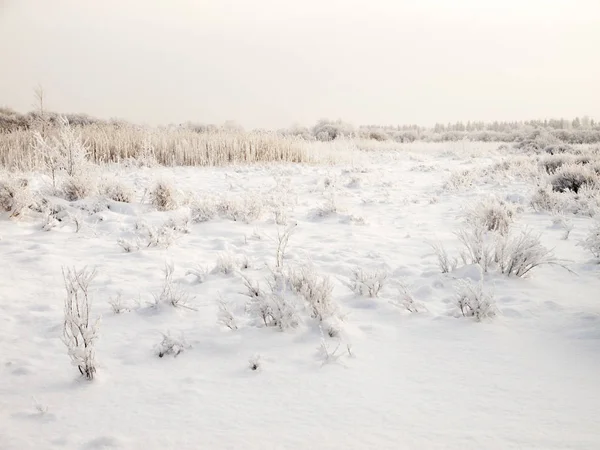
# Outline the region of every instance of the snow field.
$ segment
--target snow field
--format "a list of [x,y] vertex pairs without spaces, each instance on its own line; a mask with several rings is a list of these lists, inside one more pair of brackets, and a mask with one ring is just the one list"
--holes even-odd
[[[600,267],[590,251],[579,245],[595,222],[589,215],[568,215],[572,230],[564,240],[564,227],[547,212],[534,210],[528,203],[536,188],[534,177],[483,175],[482,167],[518,157],[493,150],[495,146],[463,143],[446,148],[430,144],[354,153],[345,163],[325,166],[283,164],[205,168],[176,167],[128,168],[113,165],[97,169],[132,189],[133,202],[122,203],[95,196],[71,202],[48,195],[57,213],[31,213],[15,221],[4,212],[0,225],[0,448],[10,450],[51,448],[84,449],[308,448],[589,449],[600,447],[597,419],[600,415]],[[458,257],[461,246],[455,232],[464,227],[464,210],[491,196],[508,201],[515,212],[510,228],[540,233],[540,241],[564,265],[542,265],[522,279],[460,262],[448,273],[441,273],[431,242],[440,242],[451,257]],[[285,270],[309,267],[332,282],[336,314],[321,323],[297,294],[286,292],[296,311],[299,325],[282,330],[265,324],[249,312],[244,277],[265,289],[277,262],[278,235],[295,225],[282,259]],[[61,339],[65,290],[60,267],[86,267],[98,270],[91,285],[92,317],[101,316],[96,347],[97,373],[92,382],[80,378]],[[478,322],[459,314],[455,300],[461,280],[471,280],[493,296],[497,315]],[[164,288],[164,264],[173,264],[172,285],[189,298],[184,308],[154,302]],[[178,208],[160,211],[149,202],[157,179],[174,186]],[[354,270],[385,275],[377,296],[352,291]],[[181,353],[158,356],[165,334],[179,343]],[[236,329],[230,329],[219,319],[223,302],[234,319]],[[46,176],[28,173],[33,190],[45,190]],[[112,305],[120,295],[123,312],[116,314]],[[406,297],[411,297],[418,312],[408,311]],[[455,176],[467,170],[471,181]],[[193,221],[200,210],[207,221]]]

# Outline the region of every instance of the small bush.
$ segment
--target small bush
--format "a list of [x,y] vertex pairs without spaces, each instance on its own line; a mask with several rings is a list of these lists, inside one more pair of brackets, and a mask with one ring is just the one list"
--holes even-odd
[[533,269],[542,265],[553,264],[560,265],[559,261],[555,258],[552,252],[544,247],[540,242],[540,237],[529,230],[525,230],[516,236],[509,236],[503,237],[497,241],[495,251],[495,260],[501,273],[510,276],[524,277]]
[[222,252],[217,255],[217,261],[212,271],[213,274],[219,274],[230,275],[236,272],[239,268],[239,263],[235,256],[230,253],[226,252]]
[[127,305],[127,304],[123,299],[121,293],[119,293],[114,297],[109,298],[108,302],[112,309],[115,314],[120,314],[131,311],[131,307]]
[[196,309],[189,305],[190,298],[189,294],[173,283],[174,264],[166,264],[163,270],[164,278],[163,287],[159,293],[154,295],[154,302],[152,306],[158,307],[159,305],[164,304],[170,305],[177,308],[184,308],[194,310]]
[[496,231],[502,234],[508,233],[511,222],[512,223],[515,212],[514,208],[506,202],[495,197],[492,197],[481,201],[466,211],[465,217],[467,224],[476,227],[482,227],[489,231]]
[[295,224],[288,225],[284,230],[278,229],[277,233],[276,242],[277,246],[276,249],[276,268],[279,270],[283,269],[285,257],[285,255],[290,238],[294,232],[296,228],[297,224],[293,223]]
[[271,279],[268,283],[270,288],[270,292],[263,292],[257,284],[252,283],[249,279],[245,279],[246,286],[248,290],[246,294],[250,299],[247,305],[247,309],[250,314],[258,319],[267,327],[276,327],[283,331],[290,328],[296,328],[299,324],[299,318],[294,297],[286,287],[285,277],[280,272],[274,272]]
[[567,240],[570,234],[574,227],[573,223],[569,218],[564,215],[559,213],[555,213],[552,220],[553,225],[563,230],[563,234],[562,239]]
[[221,200],[218,205],[218,210],[221,216],[233,221],[246,223],[248,224],[260,218],[263,212],[263,204],[261,198],[256,195],[245,195],[241,197],[230,198]]
[[415,300],[408,286],[402,283],[399,287],[399,297],[397,301],[393,302],[396,306],[402,307],[411,313],[417,313],[427,311],[427,309],[424,304]]
[[548,156],[540,160],[539,165],[543,168],[546,173],[550,174],[554,174],[559,169],[563,166],[575,162],[571,155],[557,154],[559,155],[554,155]]
[[179,237],[177,227],[173,223],[169,221],[158,227],[152,226],[142,221],[135,223],[136,238],[132,241],[124,239],[119,239],[118,243],[123,247],[126,252],[132,251],[129,249],[137,250],[141,247],[150,248],[150,247],[169,248]]
[[312,215],[313,217],[322,218],[326,218],[334,215],[342,211],[338,203],[337,198],[334,192],[330,192],[326,197],[325,201],[313,210]]
[[66,200],[71,201],[75,201],[83,199],[90,196],[94,190],[94,186],[92,180],[87,177],[83,176],[70,176],[63,182],[62,189],[63,193]]
[[473,185],[475,181],[475,174],[472,170],[466,169],[461,170],[452,172],[449,178],[445,184],[444,183],[444,188],[448,190],[458,190],[463,189],[469,187]]
[[99,193],[109,199],[117,202],[130,203],[134,200],[134,192],[128,187],[124,184],[116,180],[112,180],[110,181],[104,181],[101,185],[99,189]]
[[204,283],[206,280],[208,276],[210,271],[209,268],[199,265],[201,264],[196,264],[195,267],[190,268],[186,273],[186,276],[189,275],[196,277],[196,282],[199,283]]
[[80,270],[63,269],[63,275],[64,283],[67,294],[64,305],[64,316],[62,340],[67,347],[69,356],[81,375],[90,381],[94,378],[96,371],[95,348],[95,342],[98,336],[98,330],[99,318],[94,321],[90,318],[91,308],[91,299],[89,293],[89,286],[97,273],[93,270],[88,270],[84,267]]
[[253,371],[258,371],[260,370],[262,366],[262,362],[261,357],[260,355],[255,355],[249,359],[248,364],[249,369]]
[[28,207],[34,203],[33,198],[29,189],[29,184],[27,179],[19,179],[8,177],[4,180],[0,180],[0,211],[10,212],[10,217],[19,217]]
[[163,337],[161,342],[155,347],[156,354],[161,358],[165,356],[170,355],[176,357],[184,351],[190,347],[190,346],[182,335],[179,337],[175,337],[171,336],[170,332],[165,333],[167,334],[162,334]]
[[497,309],[492,294],[484,291],[483,284],[483,280],[476,284],[467,279],[465,280],[459,280],[456,292],[455,303],[462,316],[472,318],[476,321],[480,321],[487,318],[494,318],[497,314]]
[[237,330],[238,328],[235,318],[231,311],[230,312],[229,306],[221,297],[218,301],[218,316],[217,314],[218,323],[232,330]]
[[464,249],[459,253],[464,264],[478,264],[486,273],[494,260],[494,246],[492,237],[487,234],[487,229],[480,224],[469,228],[460,229],[456,234],[460,242],[464,245]]
[[560,168],[550,180],[553,190],[557,192],[563,192],[570,191],[576,193],[578,193],[582,187],[591,187],[599,184],[598,177],[594,172],[584,167],[572,164],[570,164]]
[[547,148],[551,148],[559,143],[557,138],[556,138],[546,131],[544,130],[535,130],[525,138],[516,143],[514,147],[520,149],[527,151],[540,152]]
[[600,258],[600,220],[597,220],[590,230],[586,238],[579,244],[584,248],[592,253],[596,258]]
[[326,276],[318,275],[312,267],[303,267],[298,269],[290,271],[287,276],[292,289],[304,299],[309,307],[311,313],[311,317],[321,321],[325,320],[335,314],[337,307],[332,297],[333,286],[330,279]]
[[190,207],[190,215],[192,222],[196,223],[200,223],[207,222],[213,219],[218,215],[219,211],[217,202],[214,199],[205,197],[201,199],[197,199],[193,201]]
[[538,211],[547,211],[555,213],[561,212],[566,208],[565,202],[559,193],[554,191],[552,184],[544,187],[539,187],[532,196],[530,203],[533,208]]
[[549,155],[554,155],[568,153],[573,153],[574,151],[573,147],[567,144],[562,143],[559,143],[555,144],[549,145],[544,148],[544,153],[551,154]]
[[379,294],[384,285],[387,278],[387,272],[379,269],[373,270],[365,270],[361,268],[354,268],[350,281],[347,285],[352,291],[358,295],[364,295],[373,298],[378,297]]
[[456,268],[458,264],[457,258],[450,259],[450,258],[445,248],[441,242],[437,242],[435,243],[430,243],[430,247],[431,246],[438,260],[438,264],[440,269],[442,273],[448,273]]
[[151,204],[159,211],[169,211],[177,208],[178,204],[176,198],[176,193],[174,187],[170,184],[163,180],[159,180],[149,192],[149,199]]

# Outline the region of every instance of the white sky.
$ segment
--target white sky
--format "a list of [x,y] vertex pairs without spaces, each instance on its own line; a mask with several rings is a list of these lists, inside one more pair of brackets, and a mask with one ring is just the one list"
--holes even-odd
[[119,117],[139,122],[156,123],[198,122],[213,123],[234,120],[247,127],[281,127],[297,122],[308,125],[320,118],[341,118],[356,124],[425,124],[462,120],[512,120],[589,115],[600,120],[600,0],[295,0],[0,0],[0,105],[26,111],[33,106],[33,88],[40,83],[45,89],[48,108],[64,112],[83,112],[100,117]]

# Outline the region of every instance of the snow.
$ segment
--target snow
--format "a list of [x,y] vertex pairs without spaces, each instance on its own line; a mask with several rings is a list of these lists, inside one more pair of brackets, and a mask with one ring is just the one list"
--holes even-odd
[[[100,211],[82,214],[84,224],[78,233],[67,218],[48,231],[42,231],[42,217],[33,215],[18,221],[1,216],[0,230],[0,450],[51,449],[308,449],[600,449],[600,265],[579,245],[593,221],[587,217],[572,216],[574,228],[566,241],[549,214],[533,212],[526,204],[535,186],[523,181],[481,181],[471,188],[452,192],[443,187],[451,173],[505,158],[486,145],[472,144],[466,148],[415,144],[395,151],[356,152],[349,162],[333,166],[275,165],[217,168],[130,168],[111,166],[101,169],[136,189],[138,201],[128,205],[91,199],[62,203],[70,214],[83,206]],[[439,241],[455,255],[461,208],[491,193],[523,204],[513,227],[534,229],[572,272],[558,266],[542,266],[522,280],[492,272],[482,275],[486,289],[493,291],[500,315],[480,323],[454,315],[452,304],[457,279],[482,277],[477,267],[463,266],[442,275],[429,242]],[[246,255],[252,266],[242,274],[262,283],[275,261],[277,226],[267,198],[289,205],[288,220],[297,224],[285,254],[288,266],[312,263],[319,273],[331,276],[335,297],[344,315],[339,338],[323,337],[317,322],[304,313],[299,328],[283,331],[259,326],[246,312],[241,275],[209,273],[203,283],[186,271],[197,266],[213,269],[219,254]],[[186,205],[175,211],[159,212],[146,203],[144,192],[157,179],[172,180],[183,198],[189,191],[201,198],[216,196],[260,199],[266,213],[251,223],[220,218],[190,225],[189,233],[179,233],[168,248],[150,247],[127,253],[116,243],[119,238],[133,239],[136,221],[158,226],[171,218],[180,219],[190,213]],[[92,285],[93,316],[101,315],[97,378],[91,382],[80,379],[61,340],[64,293],[61,266],[81,268],[87,264],[99,272]],[[161,288],[165,261],[175,265],[174,282],[192,296],[191,309],[148,305]],[[356,295],[343,284],[355,267],[389,272],[383,291],[376,299]],[[155,347],[166,333],[183,338],[191,346],[178,356],[157,357]],[[428,311],[411,314],[396,303],[401,282]],[[217,322],[219,297],[227,302],[240,328],[231,331]],[[133,310],[116,315],[107,301],[119,293]],[[324,216],[319,214],[332,199],[338,211]],[[320,350],[322,339],[333,356],[326,362]],[[248,361],[259,354],[260,367],[253,372]],[[44,177],[33,174],[39,187]]]

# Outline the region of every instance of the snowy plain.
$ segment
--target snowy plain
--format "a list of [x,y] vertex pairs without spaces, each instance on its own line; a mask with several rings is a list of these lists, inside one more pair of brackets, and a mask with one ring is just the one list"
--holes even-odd
[[[348,153],[342,163],[325,165],[271,164],[217,168],[131,168],[112,165],[100,169],[136,190],[136,202],[125,204],[93,198],[74,202],[56,199],[68,213],[81,214],[80,230],[68,219],[42,230],[42,216],[0,220],[0,446],[1,450],[52,449],[588,449],[600,449],[600,265],[578,244],[593,223],[590,217],[572,216],[573,229],[566,241],[548,213],[534,211],[529,205],[534,182],[518,179],[477,179],[466,189],[450,190],[444,186],[453,172],[487,165],[513,157],[489,143],[415,144],[395,149]],[[461,264],[449,273],[441,273],[431,242],[441,242],[451,254],[459,255],[456,232],[461,226],[463,208],[491,195],[511,199],[519,210],[512,227],[539,231],[542,241],[570,270],[553,264],[536,268],[524,279],[492,272],[483,274],[474,266]],[[283,331],[262,325],[248,315],[243,277],[263,283],[276,259],[278,225],[273,210],[274,203],[295,227],[285,254],[285,266],[312,265],[317,272],[331,277],[341,314],[337,336],[330,337],[304,312],[298,327]],[[189,223],[165,245],[126,252],[117,240],[134,240],[137,223],[159,226],[169,220],[185,223],[191,209],[187,206],[161,213],[147,203],[145,192],[157,178],[171,181],[185,198],[189,192],[200,198],[224,197],[261,206],[262,213],[249,223],[217,217],[202,223]],[[98,373],[92,382],[79,378],[61,341],[64,293],[62,267],[95,267],[98,274],[92,284],[93,316],[101,316],[97,346]],[[495,298],[498,316],[478,322],[455,314],[455,290],[458,279],[480,279]],[[152,307],[153,295],[161,290],[165,261],[174,265],[174,282],[190,296],[190,308]],[[388,273],[378,298],[356,295],[344,284],[355,267]],[[155,354],[164,332],[185,339],[189,347],[176,357]],[[219,257],[246,258],[248,267],[230,274],[211,273]],[[217,321],[219,298],[227,302],[238,326],[232,331]],[[414,314],[397,302],[403,286],[422,307]],[[116,315],[108,301],[120,294],[131,310]],[[200,278],[187,272],[200,266],[209,269]],[[249,360],[260,355],[258,370],[250,370]],[[322,344],[335,356],[325,360]],[[47,181],[35,174],[31,176],[41,186]]]

